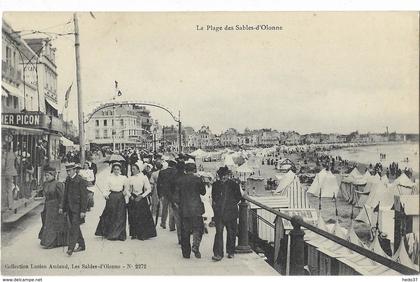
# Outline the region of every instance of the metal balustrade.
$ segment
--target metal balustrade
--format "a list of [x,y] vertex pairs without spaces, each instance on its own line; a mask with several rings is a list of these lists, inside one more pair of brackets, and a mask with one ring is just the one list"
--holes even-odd
[[[310,258],[305,258],[305,231],[309,234],[316,234],[323,237],[328,241],[336,243],[348,249],[352,252],[362,255],[362,256],[403,275],[418,275],[419,273],[415,270],[388,258],[382,256],[372,251],[359,246],[306,222],[299,216],[290,216],[265,205],[244,194],[242,201],[239,205],[240,209],[239,228],[239,237],[237,250],[250,249],[248,236],[251,235],[254,244],[256,239],[265,241],[269,244],[274,244],[274,257],[272,258],[273,266],[277,271],[281,272],[286,268],[285,274],[290,275],[305,275],[305,261]],[[283,220],[290,222],[293,228],[289,233],[287,238],[283,237],[284,229]],[[270,214],[271,218],[268,219],[257,212],[250,209],[249,202],[262,209],[263,213]],[[287,253],[287,259],[279,256],[281,249]],[[283,266],[285,261],[287,261],[287,265]],[[282,239],[283,245],[279,246]],[[287,250],[284,249],[286,244]],[[304,232],[302,228],[306,229]]]

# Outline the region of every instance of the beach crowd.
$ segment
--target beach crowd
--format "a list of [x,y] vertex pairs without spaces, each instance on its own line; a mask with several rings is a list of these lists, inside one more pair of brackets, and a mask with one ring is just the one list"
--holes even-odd
[[[66,163],[67,179],[63,182],[57,181],[55,169],[50,167],[44,169],[43,195],[45,199],[44,209],[41,214],[42,226],[38,236],[42,247],[49,248],[67,246],[67,255],[71,256],[74,252],[83,252],[87,247],[80,227],[85,221],[87,212],[94,207],[93,194],[98,192],[107,200],[94,234],[108,240],[126,240],[128,236],[133,240],[146,240],[157,237],[153,240],[158,240],[157,224],[162,229],[169,227],[180,246],[182,256],[187,259],[193,254],[197,258],[201,258],[200,243],[209,227],[215,227],[216,231],[213,243],[213,261],[221,261],[226,252],[228,258],[234,258],[239,213],[238,204],[242,197],[242,192],[238,181],[234,179],[228,167],[222,166],[217,171],[216,180],[204,173],[197,172],[197,167],[193,157],[185,154],[170,157],[129,149],[122,152],[116,152],[108,159],[110,174],[101,174],[100,186],[96,180],[97,166],[91,159],[83,164]],[[224,251],[223,234],[225,227],[227,235],[226,247]]]

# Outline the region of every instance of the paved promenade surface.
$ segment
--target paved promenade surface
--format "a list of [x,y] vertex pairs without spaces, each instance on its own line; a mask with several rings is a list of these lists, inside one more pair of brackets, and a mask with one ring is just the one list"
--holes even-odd
[[[25,229],[14,238],[12,243],[2,247],[1,252],[2,275],[136,275],[279,275],[266,262],[255,253],[247,254],[237,254],[233,260],[225,258],[218,263],[211,260],[215,228],[209,228],[209,234],[204,235],[201,247],[202,259],[197,259],[192,255],[190,260],[182,258],[180,247],[177,243],[176,233],[157,227],[158,237],[145,241],[133,240],[129,238],[125,241],[108,241],[94,235],[95,230],[104,206],[105,202],[100,192],[96,189],[95,196],[95,206],[87,215],[86,223],[81,226],[87,247],[85,252],[74,253],[70,258],[65,254],[66,248],[59,248],[46,250],[41,248],[37,237],[41,224],[40,218],[33,224]],[[98,173],[98,186],[103,186],[104,179],[108,172],[108,168]],[[21,269],[15,267],[26,267]],[[55,269],[50,267],[60,267]]]

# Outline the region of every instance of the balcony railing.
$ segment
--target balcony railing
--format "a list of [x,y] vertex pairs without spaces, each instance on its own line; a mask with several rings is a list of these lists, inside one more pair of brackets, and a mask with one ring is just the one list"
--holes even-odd
[[18,85],[21,83],[22,79],[21,71],[17,70],[6,62],[4,61],[2,61],[2,78],[8,80],[9,80]]

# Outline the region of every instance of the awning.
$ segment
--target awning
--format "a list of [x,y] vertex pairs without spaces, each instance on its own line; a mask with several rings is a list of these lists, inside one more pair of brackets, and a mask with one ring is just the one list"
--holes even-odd
[[61,141],[63,145],[67,147],[68,146],[74,146],[74,142],[73,142],[65,137],[63,135],[61,138],[60,136],[60,141]]
[[41,129],[37,129],[33,128],[22,127],[7,125],[1,125],[1,128],[2,132],[8,130],[13,131],[18,133],[16,134],[24,134],[41,135],[47,134],[49,133]]
[[[19,88],[9,85],[6,83],[2,83],[2,90],[5,89],[4,90],[8,93],[6,94],[10,95],[23,98],[24,97],[22,92]],[[2,95],[3,95],[3,91],[2,91]]]
[[1,93],[2,97],[8,97],[10,94],[8,90],[4,87],[3,86],[2,84],[2,92]]

